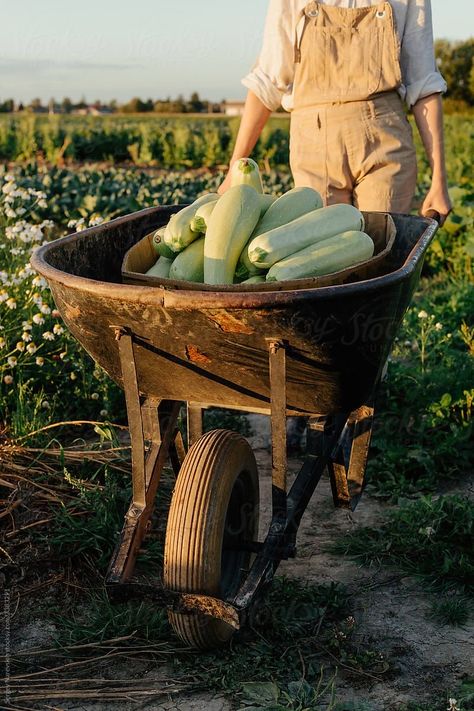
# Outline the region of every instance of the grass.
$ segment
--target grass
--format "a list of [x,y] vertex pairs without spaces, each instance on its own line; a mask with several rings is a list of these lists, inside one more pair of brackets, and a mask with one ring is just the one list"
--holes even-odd
[[[359,529],[334,543],[331,548],[334,552],[350,556],[365,564],[382,564],[396,567],[406,573],[418,577],[433,591],[452,592],[456,594],[472,595],[474,591],[474,551],[472,545],[472,537],[474,525],[474,503],[461,495],[446,495],[438,498],[428,497],[405,503],[390,513],[386,524],[377,529],[368,527]],[[438,608],[438,615],[456,619],[454,597],[450,603]]]
[[472,602],[468,597],[457,594],[449,596],[445,596],[440,599],[436,600],[432,603],[431,612],[430,616],[441,625],[463,626],[468,622],[470,614],[470,607]]
[[234,637],[230,646],[213,652],[205,653],[184,649],[171,634],[165,609],[159,607],[150,599],[132,600],[111,604],[105,592],[97,590],[78,605],[71,597],[55,611],[53,618],[58,631],[57,642],[62,649],[78,649],[77,645],[92,644],[91,655],[114,639],[122,640],[124,657],[136,650],[149,648],[155,662],[170,665],[172,678],[179,684],[193,679],[193,689],[234,695],[243,708],[292,709],[296,711],[307,709],[335,709],[335,673],[339,667],[350,677],[380,680],[390,667],[378,652],[357,645],[351,640],[355,624],[350,614],[346,590],[340,585],[311,585],[287,578],[276,578],[270,590],[258,607],[248,626]]

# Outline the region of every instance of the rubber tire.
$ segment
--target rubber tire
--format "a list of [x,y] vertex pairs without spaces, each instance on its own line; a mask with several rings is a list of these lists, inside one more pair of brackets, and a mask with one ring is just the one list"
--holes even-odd
[[[222,599],[236,592],[250,565],[251,553],[247,551],[223,551],[224,531],[236,540],[256,540],[258,533],[259,495],[258,472],[254,454],[246,439],[234,432],[226,430],[213,430],[199,438],[189,450],[181,467],[171,501],[166,533],[164,560],[164,582],[166,589],[208,595]],[[169,620],[176,634],[186,645],[200,649],[210,649],[226,644],[235,630],[223,621],[205,615],[180,613],[169,610]]]

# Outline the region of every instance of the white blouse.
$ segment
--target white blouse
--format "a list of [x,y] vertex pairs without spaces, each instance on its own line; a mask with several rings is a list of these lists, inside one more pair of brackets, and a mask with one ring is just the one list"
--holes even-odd
[[[270,0],[265,26],[261,52],[251,72],[242,80],[242,84],[253,92],[271,110],[276,110],[281,105],[289,112],[293,106],[294,53],[295,33],[301,17],[301,12],[309,0]],[[446,91],[447,85],[437,68],[434,56],[431,5],[430,0],[390,0],[393,9],[397,32],[401,46],[400,59],[403,85],[397,90],[410,108],[418,99],[433,93]],[[320,0],[323,4],[341,7],[357,8],[380,4],[380,0]]]

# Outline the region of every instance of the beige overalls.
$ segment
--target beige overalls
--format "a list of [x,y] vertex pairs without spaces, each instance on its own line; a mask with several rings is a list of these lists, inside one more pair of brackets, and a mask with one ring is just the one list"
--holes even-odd
[[318,2],[311,2],[304,8],[304,15],[297,29],[295,48],[294,108],[291,115],[290,150],[290,163],[296,186],[312,186],[321,193],[326,204],[346,202],[368,211],[409,212],[415,192],[417,171],[412,131],[397,90],[401,83],[400,49],[391,6],[387,1],[371,7],[354,9],[326,6]]

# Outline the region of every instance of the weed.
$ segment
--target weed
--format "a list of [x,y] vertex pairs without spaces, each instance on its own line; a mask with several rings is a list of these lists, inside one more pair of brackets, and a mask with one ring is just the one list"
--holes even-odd
[[440,599],[433,601],[431,608],[430,616],[440,624],[444,625],[463,626],[468,622],[470,614],[470,608],[471,602],[467,597],[457,594],[444,596]]
[[61,506],[52,509],[53,522],[49,531],[45,535],[45,539],[56,554],[64,558],[90,557],[99,570],[105,570],[113,551],[117,535],[121,530],[125,513],[131,497],[130,478],[105,466],[89,474],[91,479],[95,480],[95,487],[85,487],[80,478],[72,476],[68,470],[64,470],[65,479],[77,493],[77,497]]
[[99,589],[98,593],[90,598],[76,610],[72,607],[64,615],[64,610],[58,611],[54,617],[55,621],[61,629],[61,644],[74,644],[83,642],[90,643],[94,642],[98,643],[108,639],[124,637],[133,634],[135,638],[150,642],[167,639],[171,633],[168,623],[166,609],[148,600],[143,600],[138,603],[134,601],[112,604],[105,590]]
[[305,680],[293,681],[282,687],[272,682],[249,682],[242,685],[241,690],[238,696],[240,703],[244,704],[240,711],[258,711],[264,709],[268,711],[316,711],[323,708],[320,704],[324,702],[324,711],[332,711],[334,707],[334,686],[335,676],[326,680],[324,676],[324,670],[321,670],[318,682],[313,686]]

